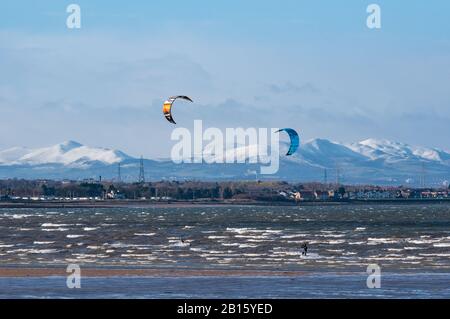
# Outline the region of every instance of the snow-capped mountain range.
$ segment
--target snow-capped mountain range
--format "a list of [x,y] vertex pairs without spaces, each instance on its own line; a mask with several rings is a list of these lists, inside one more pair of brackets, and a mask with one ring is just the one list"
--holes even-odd
[[[260,179],[276,179],[292,181],[319,181],[351,183],[392,184],[411,184],[416,186],[424,180],[429,186],[445,184],[450,178],[450,152],[439,149],[413,146],[406,144],[384,140],[370,139],[355,143],[345,144],[334,142],[324,139],[314,139],[302,144],[297,152],[292,156],[283,156],[288,147],[287,143],[281,143],[280,169],[276,175],[256,175]],[[89,147],[73,141],[68,141],[53,146],[34,149],[15,147],[0,151],[0,179],[13,178],[82,179],[103,177],[111,180],[117,177],[118,163],[121,163],[122,180],[135,181],[139,173],[139,159],[128,155],[121,151],[104,148]],[[147,180],[163,179],[232,180],[243,180],[254,179],[261,164],[176,164],[169,160],[156,160],[146,159],[144,163]],[[247,158],[254,157],[257,148],[253,145],[236,148],[237,152]],[[212,156],[205,151],[204,157]]]
[[131,158],[131,157],[120,151],[103,148],[95,148],[86,146],[74,141],[67,141],[53,146],[35,149],[30,149],[22,147],[14,147],[0,152],[0,165],[15,165],[26,164],[30,165],[49,164],[60,164],[74,166],[80,166],[88,164],[90,162],[97,161],[106,164],[114,164]]

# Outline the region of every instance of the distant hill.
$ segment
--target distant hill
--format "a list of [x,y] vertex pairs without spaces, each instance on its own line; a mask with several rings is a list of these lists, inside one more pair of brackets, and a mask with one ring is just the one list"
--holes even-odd
[[[425,184],[435,186],[445,184],[450,178],[450,153],[439,149],[411,146],[406,144],[384,140],[368,139],[357,143],[343,144],[323,139],[314,139],[303,144],[293,156],[283,156],[289,145],[281,143],[280,169],[276,175],[258,175],[260,164],[176,164],[169,160],[144,160],[145,171],[147,180],[174,179],[223,180],[278,179],[289,181],[324,181],[325,177],[330,182],[370,184],[420,186],[422,175],[425,176]],[[122,151],[86,146],[74,141],[68,141],[53,146],[35,149],[16,147],[0,151],[0,178],[51,179],[78,179],[97,178],[101,175],[104,179],[113,179],[117,177],[118,163],[121,163],[121,178],[126,181],[136,181],[139,171],[139,159],[128,155]],[[256,146],[247,146],[238,148],[239,153],[247,158],[255,156]]]

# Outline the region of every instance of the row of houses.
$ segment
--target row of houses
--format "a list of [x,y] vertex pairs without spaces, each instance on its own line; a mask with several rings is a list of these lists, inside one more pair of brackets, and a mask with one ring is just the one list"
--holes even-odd
[[293,199],[296,201],[304,201],[323,200],[327,200],[336,199],[337,193],[333,190],[325,191],[321,191],[317,190],[315,191],[303,190],[301,191],[283,191],[278,194],[281,196],[287,198]]
[[450,199],[450,194],[449,190],[437,190],[405,189],[378,189],[373,190],[343,191],[330,190],[326,191],[316,190],[313,191],[309,190],[294,191],[286,192],[281,192],[280,195],[287,198],[290,198],[298,202],[303,201],[316,201],[339,200],[379,200],[402,199]]

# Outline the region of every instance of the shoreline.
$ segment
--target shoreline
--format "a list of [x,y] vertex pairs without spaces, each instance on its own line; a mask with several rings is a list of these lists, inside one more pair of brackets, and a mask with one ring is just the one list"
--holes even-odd
[[[147,268],[96,268],[92,267],[86,268],[81,267],[81,276],[90,277],[172,277],[176,278],[183,277],[244,277],[248,276],[267,277],[291,277],[302,276],[313,273],[311,271],[273,270],[243,270],[231,269],[227,270],[223,269],[169,269]],[[15,278],[38,277],[42,277],[61,276],[66,277],[72,273],[66,271],[66,267],[56,268],[18,267],[19,268],[8,267],[0,268],[0,278]]]
[[[350,275],[359,275],[366,276],[365,269],[356,268],[347,270],[343,269],[330,271],[324,269],[320,270],[313,270],[309,269],[303,270],[273,270],[251,269],[199,269],[189,268],[183,269],[177,268],[173,269],[161,268],[134,268],[96,267],[81,267],[81,277],[149,277],[176,278],[199,277],[299,277],[315,275],[337,275],[341,276]],[[68,277],[73,272],[67,272],[65,267],[53,267],[49,268],[39,267],[0,267],[0,278],[32,278],[55,277]],[[450,274],[450,269],[393,269],[384,274],[392,274],[413,275],[424,274],[433,275]]]
[[10,201],[0,201],[0,209],[3,208],[117,208],[123,207],[130,208],[147,208],[160,207],[165,208],[170,207],[174,208],[199,207],[214,207],[237,206],[277,206],[281,207],[310,206],[333,206],[342,205],[389,204],[397,204],[402,205],[427,203],[428,204],[437,204],[450,203],[450,199],[385,199],[381,200],[353,200],[331,201],[306,201],[297,203],[293,202],[248,201],[217,201],[213,202],[207,201],[152,201],[132,200],[122,201],[116,200],[94,201],[73,201],[69,202],[57,201],[18,201],[14,202]]
[[177,270],[169,273],[160,271],[132,272],[109,271],[97,272],[82,268],[79,278],[71,277],[72,273],[65,273],[62,268],[57,274],[35,273],[30,276],[18,276],[0,277],[0,299],[39,299],[44,298],[63,299],[132,299],[136,298],[155,299],[173,299],[178,300],[197,299],[264,299],[357,298],[417,298],[449,298],[448,283],[450,272],[440,272],[428,273],[421,271],[414,273],[383,273],[380,289],[367,289],[367,272],[318,272],[314,271],[304,272],[265,272],[233,271]]

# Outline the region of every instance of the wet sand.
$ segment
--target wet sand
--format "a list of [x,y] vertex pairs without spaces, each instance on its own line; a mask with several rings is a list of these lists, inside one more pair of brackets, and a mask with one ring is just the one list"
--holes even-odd
[[343,275],[339,273],[309,273],[303,276],[194,276],[187,275],[178,277],[170,276],[113,276],[93,277],[83,276],[83,270],[79,289],[71,289],[67,285],[66,276],[22,277],[0,277],[0,299],[14,299],[18,298],[35,299],[47,298],[82,299],[100,299],[107,298],[122,299],[143,298],[150,299],[154,298],[161,299],[239,299],[258,298],[262,299],[285,298],[293,299],[306,298],[387,298],[391,299],[398,298],[406,299],[415,298],[450,298],[449,273],[384,273],[380,289],[368,289],[367,284],[367,273],[356,273]]
[[[125,277],[129,276],[148,277],[226,277],[230,276],[243,277],[249,276],[254,277],[296,277],[304,275],[308,273],[303,271],[273,271],[251,270],[237,270],[193,269],[157,269],[103,268],[81,268],[81,275],[87,277]],[[10,267],[0,268],[0,278],[5,277],[39,277],[62,276],[67,276],[71,272],[66,272],[66,268],[31,268],[20,267],[14,268]]]

